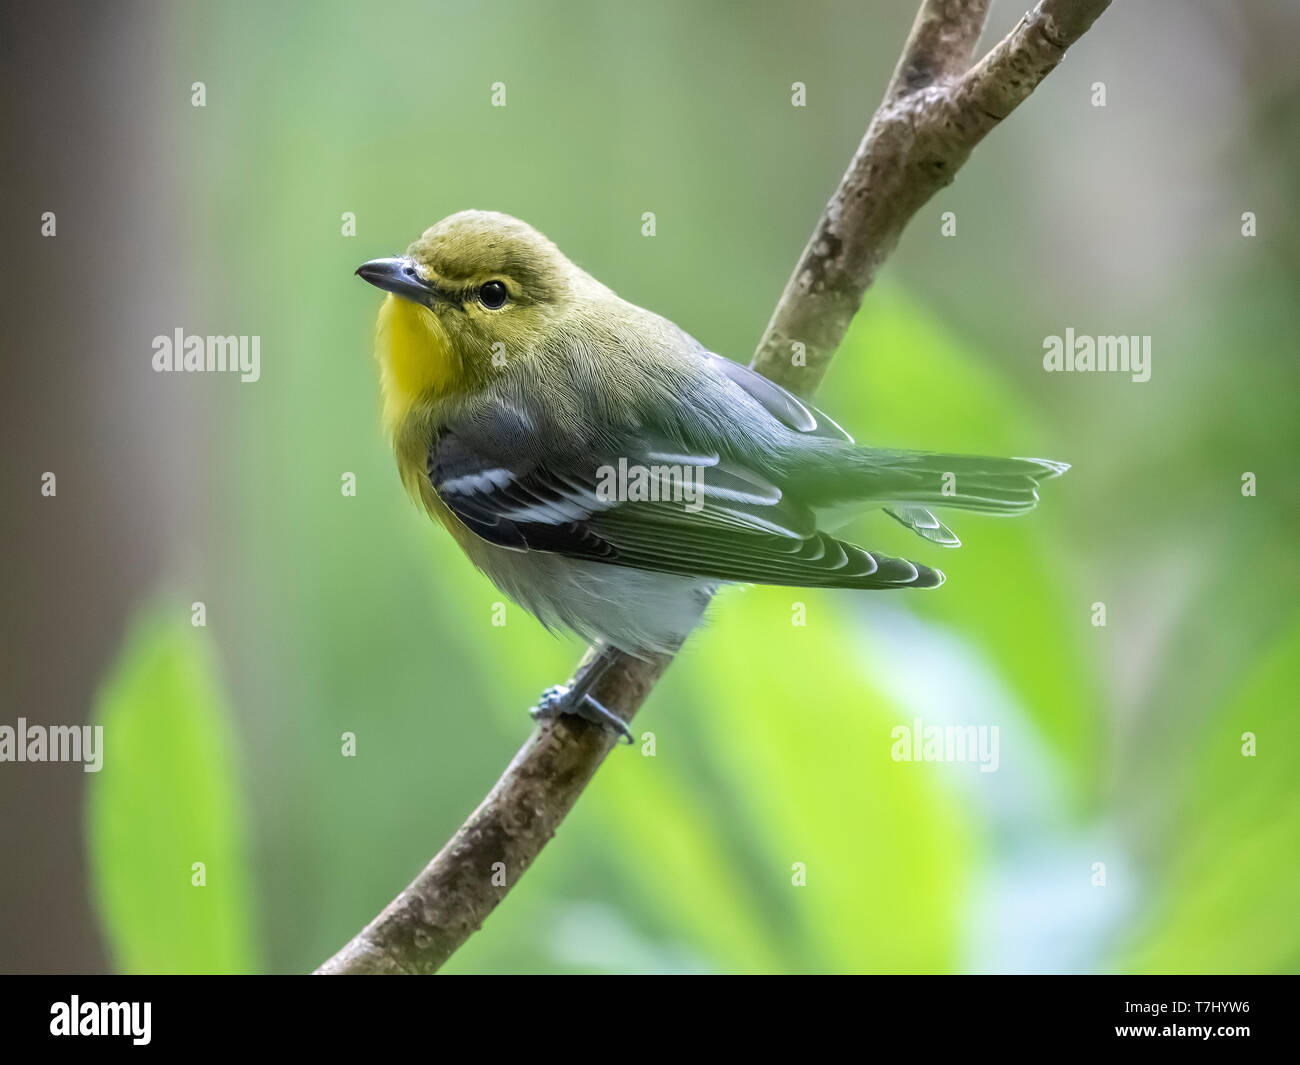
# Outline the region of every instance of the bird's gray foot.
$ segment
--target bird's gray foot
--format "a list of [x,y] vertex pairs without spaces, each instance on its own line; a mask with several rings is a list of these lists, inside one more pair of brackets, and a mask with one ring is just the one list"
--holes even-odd
[[630,746],[635,741],[627,724],[588,693],[576,685],[554,685],[544,691],[537,705],[529,710],[534,720],[549,720],[561,714],[568,714],[579,717],[614,733]]

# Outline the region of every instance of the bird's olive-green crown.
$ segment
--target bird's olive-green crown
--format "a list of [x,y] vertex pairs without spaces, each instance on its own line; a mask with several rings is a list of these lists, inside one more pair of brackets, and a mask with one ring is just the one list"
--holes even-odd
[[481,383],[491,372],[492,360],[512,362],[535,354],[547,338],[554,339],[614,294],[571,261],[548,238],[521,220],[499,212],[466,210],[439,221],[407,248],[406,256],[426,293],[402,294],[431,310],[446,337],[447,356],[468,385]]
[[566,295],[578,270],[549,239],[521,220],[499,212],[468,210],[451,215],[426,230],[406,251],[427,278],[446,294],[466,303],[476,300],[478,288],[493,279],[506,283],[510,302],[524,305],[550,302]]

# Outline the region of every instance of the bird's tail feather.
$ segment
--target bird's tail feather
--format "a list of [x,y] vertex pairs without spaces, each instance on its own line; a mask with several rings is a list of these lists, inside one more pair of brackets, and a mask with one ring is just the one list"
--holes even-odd
[[1022,514],[1037,505],[1039,483],[1061,475],[1069,468],[1068,464],[1037,458],[1009,458],[864,448],[857,451],[859,458],[854,486],[862,500],[889,506],[891,515],[922,534],[944,543],[941,525],[919,504],[950,507],[1003,515]]
[[944,547],[959,547],[962,543],[955,533],[926,508],[910,504],[883,508],[884,512],[923,538]]

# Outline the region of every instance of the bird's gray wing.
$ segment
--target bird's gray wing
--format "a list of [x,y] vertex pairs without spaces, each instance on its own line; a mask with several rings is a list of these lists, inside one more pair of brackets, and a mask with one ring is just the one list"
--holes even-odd
[[[508,453],[496,442],[510,437],[510,426],[493,427],[494,417],[510,420],[511,411],[479,411],[472,422],[442,428],[429,450],[428,473],[432,489],[465,526],[488,542],[513,550],[549,552],[569,557],[718,581],[860,588],[935,586],[944,579],[936,570],[862,549],[817,531],[811,509],[789,498],[767,478],[737,460],[711,452],[688,452],[648,427],[601,455],[549,454],[545,460],[512,447]],[[658,498],[637,498],[615,474],[620,469],[646,471],[642,481]]]
[[786,427],[808,435],[837,439],[852,443],[854,438],[822,411],[750,368],[711,352],[704,352],[705,359],[714,370],[731,380]]

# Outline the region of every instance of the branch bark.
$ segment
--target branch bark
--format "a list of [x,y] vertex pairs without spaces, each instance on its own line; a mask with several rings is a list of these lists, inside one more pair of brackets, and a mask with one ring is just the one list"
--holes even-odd
[[[939,190],[950,183],[977,143],[1033,91],[1109,4],[1111,0],[1043,0],[973,67],[971,60],[987,14],[988,0],[924,0],[881,104],[788,281],[751,365],[798,395],[814,393],[877,272],[911,218]],[[321,974],[418,974],[435,972],[481,924],[519,879],[557,829],[615,743],[612,736],[579,720],[564,717],[539,724],[478,808],[407,888],[317,972]],[[644,661],[620,654],[599,679],[592,695],[629,722],[671,661],[667,656]],[[591,650],[577,667],[580,675],[594,664]]]

